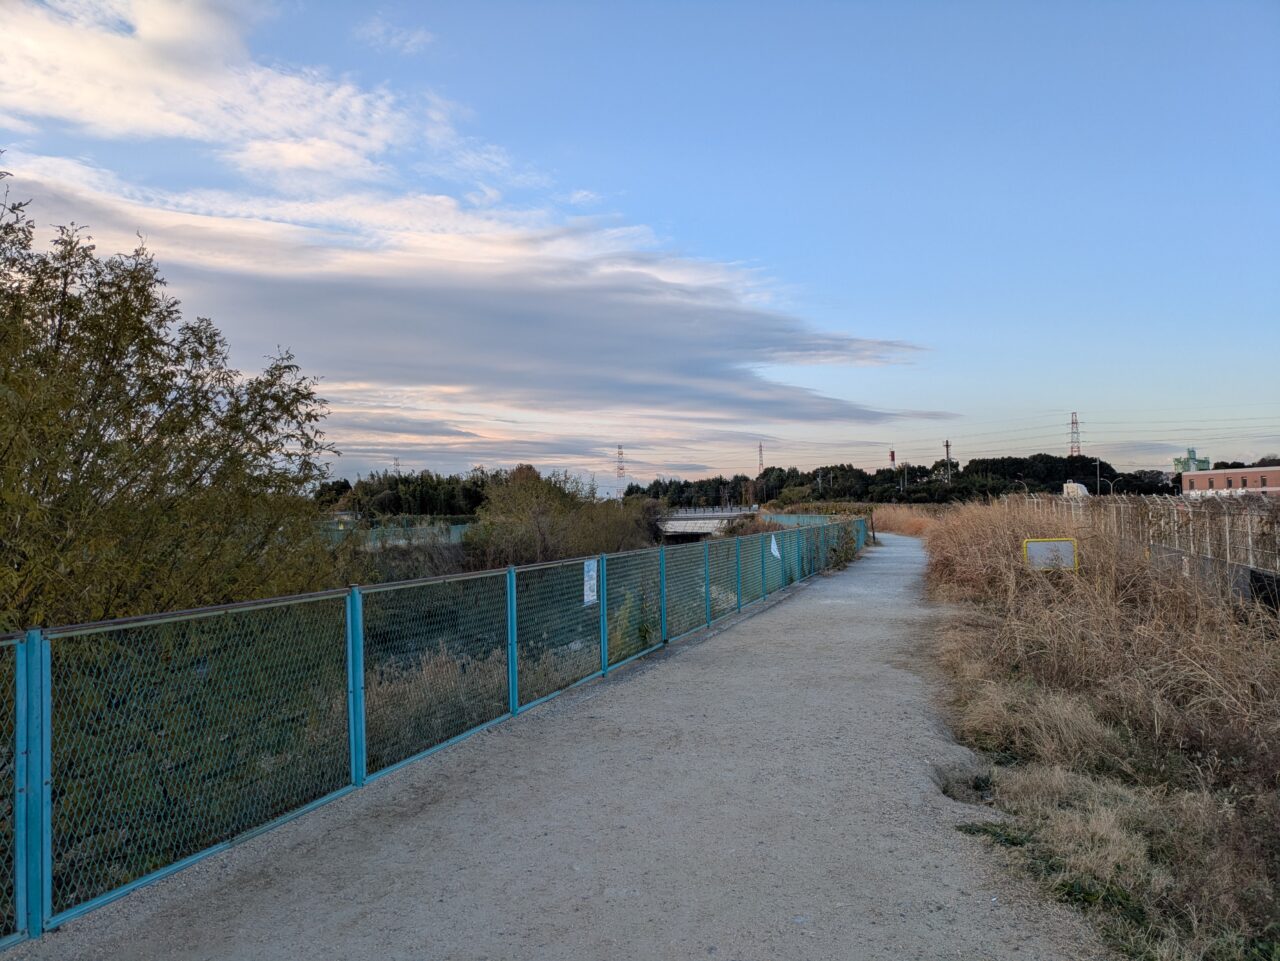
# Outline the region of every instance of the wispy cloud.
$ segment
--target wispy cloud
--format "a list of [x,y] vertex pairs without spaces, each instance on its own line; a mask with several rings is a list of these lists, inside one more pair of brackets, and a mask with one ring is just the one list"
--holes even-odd
[[[250,179],[243,189],[154,188],[81,160],[14,151],[5,157],[20,190],[36,198],[41,222],[88,222],[102,249],[128,249],[142,233],[189,312],[211,316],[227,333],[245,367],[280,344],[292,345],[307,370],[323,375],[333,407],[332,436],[350,456],[344,471],[400,461],[444,470],[533,458],[587,471],[607,466],[614,444],[625,437],[653,473],[712,464],[723,450],[750,451],[760,431],[786,433],[822,425],[883,423],[927,413],[894,411],[796,386],[763,373],[777,365],[877,365],[910,359],[912,344],[823,331],[771,306],[758,276],[739,267],[674,255],[644,226],[580,213],[599,198],[588,191],[559,192],[547,178],[497,146],[464,132],[467,108],[433,93],[411,110],[393,90],[369,89],[320,69],[295,69],[255,62],[242,40],[246,12],[227,4],[81,1],[7,6],[5,15],[21,43],[0,45],[0,111],[30,125],[54,120],[97,138],[182,138]],[[451,191],[404,188],[408,170],[461,185]],[[505,202],[507,188],[539,188],[546,200],[517,207]]]
[[433,42],[435,38],[430,32],[424,29],[397,26],[386,20],[382,15],[378,14],[363,22],[355,29],[356,37],[367,44],[381,50],[387,50],[406,55],[416,54]]
[[393,95],[382,89],[369,90],[319,69],[291,69],[260,64],[250,57],[242,36],[247,5],[136,0],[132,4],[79,2],[5,3],[6,34],[12,41],[0,45],[0,110],[28,123],[42,119],[59,120],[95,137],[179,138],[216,145],[233,164],[259,170],[268,157],[274,170],[315,169],[318,156],[339,157],[355,175],[374,169],[374,158],[407,137],[411,127]]

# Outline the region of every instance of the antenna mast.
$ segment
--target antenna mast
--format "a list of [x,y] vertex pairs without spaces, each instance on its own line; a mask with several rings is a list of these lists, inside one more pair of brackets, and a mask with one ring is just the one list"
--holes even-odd
[[758,446],[758,475],[763,473],[764,468],[763,451],[763,445],[761,441]]
[[617,447],[617,454],[616,475],[618,483],[618,496],[621,498],[625,489],[626,468],[623,448],[620,443]]

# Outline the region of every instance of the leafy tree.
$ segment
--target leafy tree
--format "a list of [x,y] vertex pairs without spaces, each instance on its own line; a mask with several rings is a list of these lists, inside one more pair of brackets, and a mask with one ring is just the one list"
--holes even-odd
[[566,472],[552,472],[543,477],[532,465],[520,465],[488,486],[486,500],[477,513],[477,522],[467,531],[466,540],[474,565],[481,568],[537,562],[648,547],[654,544],[660,512],[657,502],[639,496],[620,500],[598,500],[595,485]]
[[0,598],[0,629],[93,620],[314,589],[336,580],[333,559],[319,532],[312,490],[326,478],[325,457],[332,452],[320,429],[326,406],[287,351],[270,358],[262,373],[246,377],[230,367],[226,340],[207,318],[184,321],[150,254],[142,247],[127,255],[100,257],[80,227],[59,227],[48,251],[37,250],[27,203],[10,202],[7,192],[0,202]]

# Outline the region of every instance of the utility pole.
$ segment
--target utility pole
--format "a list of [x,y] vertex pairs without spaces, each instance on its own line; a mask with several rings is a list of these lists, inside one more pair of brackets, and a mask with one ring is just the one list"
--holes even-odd
[[944,442],[946,469],[946,482],[949,486],[951,482],[951,456],[950,452],[951,446],[949,439]]
[[1100,458],[1095,458],[1096,473],[1095,496],[1100,496],[1101,492]]

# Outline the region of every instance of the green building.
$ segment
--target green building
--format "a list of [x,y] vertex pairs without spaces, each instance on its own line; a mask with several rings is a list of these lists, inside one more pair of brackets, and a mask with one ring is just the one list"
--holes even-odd
[[1208,457],[1198,457],[1195,448],[1188,448],[1185,457],[1173,457],[1174,473],[1181,473],[1189,471],[1210,470],[1211,463]]

